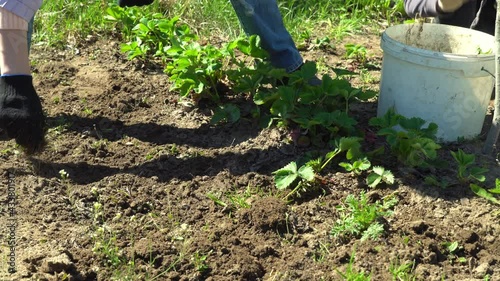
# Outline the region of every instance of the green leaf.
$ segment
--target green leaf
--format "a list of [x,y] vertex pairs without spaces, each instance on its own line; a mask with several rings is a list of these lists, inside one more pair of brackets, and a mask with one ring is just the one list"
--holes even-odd
[[394,176],[391,171],[387,170],[386,171],[384,167],[378,166],[374,166],[372,170],[372,172],[367,178],[367,182],[368,186],[373,188],[377,186],[381,181],[385,182],[387,184],[394,184]]
[[384,174],[385,170],[385,168],[380,166],[374,166],[373,168],[373,172],[381,176]]
[[336,149],[332,151],[331,151],[326,154],[325,158],[328,160],[333,158],[341,152],[341,150],[340,149]]
[[288,113],[292,110],[292,107],[289,102],[279,99],[279,100],[274,101],[270,109],[270,111],[273,115],[278,116],[282,118],[286,118],[288,117]]
[[279,97],[279,93],[277,92],[271,93],[268,91],[262,90],[258,90],[254,95],[253,100],[256,105],[262,105],[268,102],[274,101],[278,99]]
[[355,167],[358,169],[363,171],[369,169],[371,167],[371,163],[365,156],[365,158],[358,160],[354,162]]
[[472,167],[469,172],[470,176],[471,177],[480,182],[484,182],[486,179],[485,175],[483,175],[489,171],[487,168],[477,167]]
[[227,104],[222,106],[221,106],[215,110],[215,112],[210,122],[212,124],[216,124],[221,121],[224,120],[230,123],[234,123],[240,119],[240,110],[236,105],[232,104]]
[[259,120],[259,126],[262,128],[268,128],[272,126],[273,120],[271,116],[267,114],[262,114]]
[[332,70],[336,75],[337,77],[346,76],[356,76],[360,74],[344,69],[336,68],[332,68]]
[[354,166],[352,164],[345,162],[341,162],[340,161],[339,166],[343,167],[346,171],[350,172],[354,170]]
[[366,101],[375,97],[378,95],[378,92],[370,90],[366,90],[358,93],[355,97],[360,100],[362,101]]
[[252,35],[249,39],[250,43],[250,55],[255,58],[265,59],[269,56],[267,52],[260,46],[260,37],[256,35]]
[[369,120],[369,125],[382,128],[391,128],[399,124],[399,120],[404,117],[398,114],[397,114],[394,108],[390,108],[383,116],[379,117],[374,117]]
[[383,225],[378,222],[373,222],[375,223],[370,224],[367,229],[363,232],[362,236],[359,240],[364,241],[368,239],[375,240],[379,238],[383,233],[384,232],[384,228]]
[[298,171],[298,175],[303,179],[307,180],[308,181],[313,181],[315,177],[315,174],[313,168],[309,166],[303,165],[305,166],[301,166]]
[[500,180],[498,177],[496,180],[496,187],[492,189],[488,189],[489,192],[495,194],[500,194]]
[[282,190],[287,188],[296,180],[299,175],[298,176],[297,166],[296,162],[292,162],[290,163],[284,167],[274,172],[273,171],[275,182],[275,186],[276,184],[277,189]]
[[367,176],[367,185],[372,188],[375,188],[382,180],[382,176],[374,172]]
[[458,149],[458,152],[450,151],[453,157],[460,166],[466,167],[474,163],[475,161],[475,155],[473,154],[468,154],[463,151],[464,150]]
[[356,137],[342,137],[339,142],[339,147],[342,151],[346,151],[346,157],[348,160],[360,158],[362,154],[361,151],[361,145],[360,140],[361,142],[362,138]]
[[493,203],[498,204],[500,204],[500,201],[499,201],[490,193],[485,189],[475,184],[470,184],[470,187],[473,192],[477,195],[483,198],[488,200]]
[[455,252],[457,250],[459,245],[457,241],[454,241],[456,242],[450,243],[447,245],[447,250],[451,253]]
[[410,131],[408,130],[419,130],[421,129],[424,124],[425,126],[426,121],[421,118],[417,117],[413,117],[411,118],[401,118],[399,121],[399,123],[403,129]]

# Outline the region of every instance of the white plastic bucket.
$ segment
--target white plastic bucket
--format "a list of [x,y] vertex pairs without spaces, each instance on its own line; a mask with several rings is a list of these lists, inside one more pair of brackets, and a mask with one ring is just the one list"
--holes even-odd
[[[470,29],[439,24],[420,24],[406,24],[389,27],[382,35],[381,46],[384,53],[383,58],[380,89],[377,114],[382,117],[392,106],[397,113],[407,117],[419,117],[429,122],[434,122],[439,126],[437,136],[440,141],[446,142],[455,141],[459,138],[470,139],[480,134],[494,85],[495,59],[493,52],[495,43],[494,37],[488,34]],[[483,52],[490,52],[486,54],[479,54],[479,49]]]

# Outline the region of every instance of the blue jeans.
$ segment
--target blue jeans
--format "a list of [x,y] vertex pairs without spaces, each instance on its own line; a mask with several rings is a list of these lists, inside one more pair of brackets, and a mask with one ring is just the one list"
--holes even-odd
[[247,35],[257,35],[260,37],[262,46],[269,54],[272,65],[277,68],[283,68],[288,72],[292,72],[302,65],[303,60],[291,36],[283,24],[283,20],[277,4],[276,0],[230,0],[242,26],[243,29]]
[[27,39],[28,45],[28,52],[30,51],[31,41],[33,29],[33,20],[32,18],[28,25]]

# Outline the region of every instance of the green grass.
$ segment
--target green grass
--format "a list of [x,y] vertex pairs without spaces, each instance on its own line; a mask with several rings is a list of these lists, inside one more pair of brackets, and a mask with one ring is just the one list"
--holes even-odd
[[[357,31],[378,26],[379,21],[384,20],[392,21],[401,16],[402,6],[402,0],[397,0],[394,6],[390,0],[361,0],[335,1],[323,0],[313,1],[291,0],[279,0],[278,2],[285,24],[299,45],[302,40],[327,36],[332,39],[340,39]],[[114,4],[116,0],[96,0],[84,1],[62,0],[44,1],[42,7],[35,17],[35,30],[33,38],[34,44],[49,47],[65,48],[74,47],[91,39],[106,37],[116,34],[114,24],[106,21],[104,17],[106,9],[110,4]],[[236,38],[242,33],[238,20],[229,1],[225,0],[186,0],[180,1],[156,0],[151,6],[137,8],[152,12],[164,13],[166,17],[180,16],[182,22],[187,24],[199,35],[211,41],[225,41]]]
[[355,250],[353,250],[348,264],[343,272],[337,269],[337,273],[341,276],[341,280],[350,281],[370,281],[371,279],[371,274],[367,274],[354,268],[355,254]]

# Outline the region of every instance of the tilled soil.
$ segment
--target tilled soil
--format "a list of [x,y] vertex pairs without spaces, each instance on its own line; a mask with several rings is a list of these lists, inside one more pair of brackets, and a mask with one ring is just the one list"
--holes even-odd
[[[49,121],[48,146],[41,154],[28,158],[18,151],[13,141],[0,143],[1,193],[1,280],[342,280],[352,256],[354,269],[372,274],[372,280],[392,280],[391,265],[414,262],[413,272],[417,280],[500,280],[500,249],[498,208],[473,194],[465,184],[442,189],[424,184],[425,174],[420,170],[402,167],[389,158],[383,165],[396,173],[397,185],[371,190],[360,179],[338,167],[326,171],[323,190],[313,192],[293,202],[285,202],[274,186],[272,172],[314,148],[295,146],[284,129],[262,129],[247,115],[235,124],[209,125],[214,107],[202,104],[194,108],[177,103],[178,95],[169,91],[168,79],[159,66],[127,61],[116,43],[98,41],[75,51],[59,52],[35,49],[33,53],[35,86],[43,102]],[[353,239],[343,242],[331,237],[330,230],[339,216],[337,208],[349,194],[359,194],[365,191],[373,202],[391,195],[399,200],[392,215],[384,218],[385,235],[376,241]],[[343,59],[340,47],[335,53],[318,50],[303,51],[307,59],[320,60],[332,67],[353,68],[352,62]],[[365,36],[362,43],[369,47],[370,61],[377,65],[381,60],[378,36]],[[361,104],[354,108],[362,120],[376,115],[376,102]],[[489,185],[499,174],[495,159],[478,155],[478,162],[490,167]],[[477,141],[455,146],[479,155],[482,142]],[[444,244],[458,241],[459,248],[450,255]],[[16,204],[8,205],[11,190],[16,194]],[[16,242],[15,250],[8,246],[13,234]],[[380,70],[375,67],[370,72],[376,78]],[[12,262],[17,271],[10,274]],[[452,159],[443,152],[442,159]],[[352,37],[345,42],[361,39]]]

